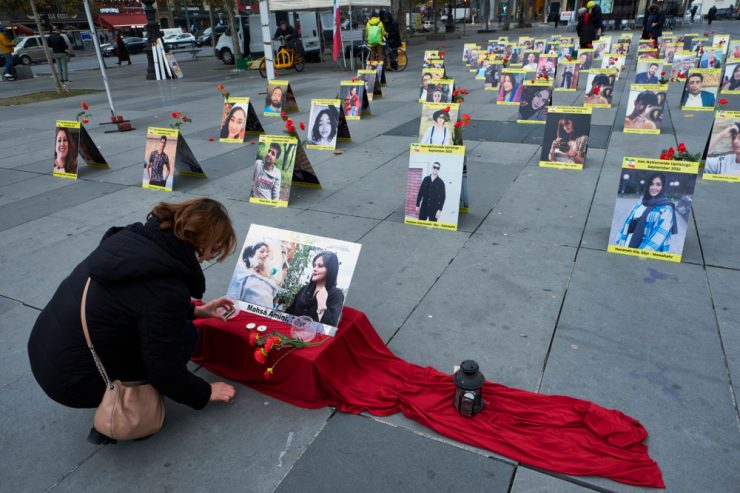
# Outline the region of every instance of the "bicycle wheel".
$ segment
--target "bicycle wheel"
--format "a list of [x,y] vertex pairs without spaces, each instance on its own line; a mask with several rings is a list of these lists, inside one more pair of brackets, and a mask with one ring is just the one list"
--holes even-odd
[[266,70],[266,62],[264,58],[260,61],[258,68],[259,73],[262,78],[266,78],[267,73]]
[[407,61],[407,56],[405,50],[401,48],[397,49],[397,71],[402,71],[406,69],[408,60]]
[[297,72],[301,72],[304,70],[305,66],[305,61],[301,55],[297,53],[294,57],[294,67]]

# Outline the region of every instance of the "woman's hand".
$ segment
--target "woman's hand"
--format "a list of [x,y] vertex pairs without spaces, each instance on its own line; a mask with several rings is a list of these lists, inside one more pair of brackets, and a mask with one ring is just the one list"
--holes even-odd
[[235,303],[230,297],[223,296],[200,306],[196,306],[194,312],[195,318],[217,318],[223,321],[228,320],[235,309]]
[[232,386],[223,382],[215,382],[210,384],[211,388],[211,392],[210,401],[218,401],[227,403],[231,403],[235,395],[235,388]]

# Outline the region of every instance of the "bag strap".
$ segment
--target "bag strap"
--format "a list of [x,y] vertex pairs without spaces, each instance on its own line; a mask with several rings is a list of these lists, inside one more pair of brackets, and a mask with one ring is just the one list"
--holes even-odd
[[89,276],[84,287],[81,302],[80,314],[83,331],[87,345],[92,355],[98,370],[107,387],[112,390],[114,388],[100,359],[95,350],[90,337],[86,316],[86,300],[89,287],[91,283],[91,279]]

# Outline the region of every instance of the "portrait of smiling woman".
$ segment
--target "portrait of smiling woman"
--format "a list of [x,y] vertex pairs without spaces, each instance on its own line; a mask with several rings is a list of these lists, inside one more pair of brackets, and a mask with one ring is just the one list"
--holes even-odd
[[641,199],[633,206],[624,222],[618,237],[615,242],[618,246],[662,252],[669,252],[671,236],[678,234],[675,205],[672,200],[665,195],[668,184],[665,173],[652,173],[645,181],[645,188]]
[[53,171],[56,172],[76,174],[78,169],[78,147],[79,133],[78,129],[73,129],[61,127],[57,127],[56,132],[54,150],[54,156]]
[[318,111],[315,116],[312,113],[312,123],[308,140],[308,144],[313,145],[334,147],[336,144],[336,139],[338,126],[339,112],[335,106],[330,105]]
[[550,101],[550,87],[534,86],[526,86],[523,90],[522,100],[519,109],[519,120],[530,120],[545,121],[547,108]]
[[234,105],[229,112],[222,126],[220,136],[221,139],[227,139],[244,140],[247,118],[247,111],[242,105]]

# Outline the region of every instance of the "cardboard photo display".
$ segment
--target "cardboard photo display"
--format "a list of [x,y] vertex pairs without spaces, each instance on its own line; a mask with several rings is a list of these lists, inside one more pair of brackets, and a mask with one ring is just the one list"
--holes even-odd
[[[290,324],[295,317],[304,316],[311,318],[311,326],[307,334],[290,334],[308,341],[314,334],[335,335],[361,249],[360,244],[258,225],[252,224],[247,234],[230,281],[226,294],[236,302],[237,307],[241,310]],[[327,297],[324,306],[320,306],[314,293],[325,289]]]
[[499,81],[499,90],[497,98],[497,104],[504,105],[519,106],[522,96],[522,86],[524,83],[524,77],[526,72],[522,69],[512,69],[504,68]]
[[740,59],[736,58],[727,59],[727,63],[724,70],[724,74],[722,80],[721,93],[724,95],[729,95],[740,94]]
[[680,262],[689,222],[699,164],[695,162],[625,157],[623,162],[608,243],[608,252],[677,262]]
[[387,84],[385,70],[385,66],[383,61],[372,60],[368,60],[366,65],[366,69],[375,70],[377,74],[377,78],[379,81],[381,86],[386,86]]
[[593,59],[594,53],[593,49],[580,49],[578,52],[578,58],[575,60],[578,62],[579,70],[583,72],[591,69],[593,65]]
[[422,106],[422,112],[420,120],[419,137],[420,144],[437,145],[453,145],[454,122],[457,122],[459,114],[459,103],[424,103]]
[[168,128],[149,127],[147,131],[147,140],[144,159],[144,167],[141,187],[155,190],[172,191],[173,189],[175,171],[180,175],[191,176],[202,178],[207,178],[206,174],[178,129]]
[[419,96],[419,101],[422,102],[428,101],[427,100],[429,85],[432,84],[432,88],[435,81],[443,79],[444,74],[444,70],[440,69],[423,69],[422,72]]
[[375,97],[379,98],[383,96],[380,82],[377,77],[377,71],[372,69],[367,69],[363,70],[358,70],[357,79],[365,81],[365,88],[369,101],[373,101]]
[[543,78],[545,78],[551,82],[555,79],[558,64],[557,55],[552,55],[544,54],[539,57],[537,69],[537,74]]
[[450,103],[451,101],[454,90],[454,79],[436,79],[429,83],[426,91],[427,95],[426,100],[421,102]]
[[289,81],[285,80],[273,80],[268,83],[266,101],[263,116],[275,116],[279,117],[282,112],[290,113],[299,111],[297,103]]
[[649,61],[639,61],[637,66],[634,84],[646,85],[647,84],[660,84],[661,74],[663,70],[662,64],[659,60]]
[[61,120],[56,120],[55,133],[53,170],[53,176],[69,179],[77,179],[79,172],[79,158],[81,157],[87,166],[109,169],[109,166],[83,125],[79,121]]
[[554,91],[558,92],[562,91],[566,92],[575,92],[578,87],[580,72],[578,61],[559,61],[554,86]]
[[660,134],[665,111],[667,97],[668,85],[644,84],[646,85],[633,84],[630,88],[626,115],[624,121],[624,133],[647,134]]
[[500,78],[503,68],[504,68],[502,62],[499,60],[495,60],[491,62],[484,75],[484,90],[489,91],[497,91]]
[[714,111],[721,78],[721,69],[691,69],[686,79],[681,100],[681,109],[693,111]]
[[537,70],[540,53],[536,51],[532,50],[524,51],[521,57],[521,68],[526,71],[531,72],[536,72]]
[[625,62],[626,58],[625,55],[621,55],[609,53],[604,55],[601,64],[601,68],[610,69],[616,70],[617,79],[619,79],[620,74],[625,70]]
[[527,81],[523,86],[521,99],[517,119],[517,123],[530,124],[545,124],[547,108],[550,104],[552,96],[552,81],[540,80]]
[[265,132],[252,105],[249,97],[237,97],[231,96],[227,99],[225,99],[221,118],[220,135],[219,141],[226,143],[243,143],[247,134],[259,134]]
[[319,181],[300,142],[293,136],[260,135],[251,188],[249,202],[253,203],[278,207],[287,207],[292,186],[320,187]]
[[710,136],[704,170],[702,177],[706,180],[740,183],[740,156],[734,149],[736,145],[740,144],[740,112],[734,111],[717,111]]
[[361,80],[353,81],[340,81],[340,89],[339,98],[342,102],[342,107],[346,120],[360,120],[363,114],[370,114],[370,106],[368,97],[365,88],[365,82]]
[[592,109],[587,107],[552,106],[548,108],[547,117],[539,165],[541,167],[582,170],[587,156],[589,136],[590,132]]
[[464,43],[463,47],[462,62],[468,64],[468,60],[470,59],[470,54],[473,49],[480,49],[480,47],[475,43]]
[[351,140],[348,126],[342,110],[341,100],[337,99],[311,99],[311,108],[307,133],[307,148],[323,150],[335,150],[337,140],[342,140],[347,141]]
[[408,224],[433,227],[438,229],[457,230],[463,184],[463,173],[465,158],[465,146],[436,146],[417,144],[411,144],[404,213],[404,222]]
[[480,53],[485,53],[485,50],[481,46],[475,45],[470,50],[465,53],[466,57],[465,61],[465,65],[469,67],[473,65],[477,62]]
[[429,59],[438,59],[439,57],[439,50],[425,50],[424,55],[423,61],[424,63],[428,62]]
[[610,108],[612,101],[614,85],[616,80],[616,71],[612,69],[590,69],[586,86],[586,91],[584,95],[584,106],[588,106],[598,108]]
[[704,50],[704,53],[699,56],[698,68],[713,69],[711,68],[718,69],[722,68],[724,57],[724,53],[722,49],[718,47],[709,47]]
[[675,53],[671,73],[671,77],[674,82],[685,82],[689,73],[696,66],[696,53],[681,51]]

